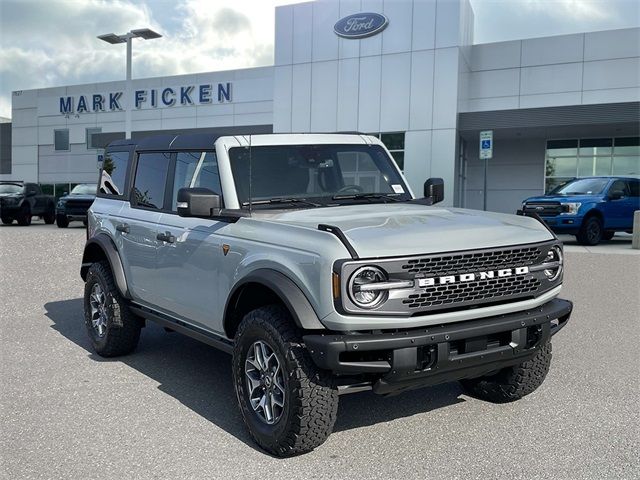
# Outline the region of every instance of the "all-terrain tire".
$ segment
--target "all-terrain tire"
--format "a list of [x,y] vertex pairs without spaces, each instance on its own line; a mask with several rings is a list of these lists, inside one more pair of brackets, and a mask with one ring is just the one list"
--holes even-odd
[[599,244],[603,237],[604,232],[602,222],[597,216],[591,216],[584,219],[576,237],[578,242],[582,245],[593,246]]
[[9,217],[2,216],[0,220],[5,225],[9,225],[13,223],[13,218]]
[[541,346],[533,358],[518,365],[506,368],[493,375],[470,379],[461,380],[461,384],[470,395],[477,398],[495,403],[505,403],[518,400],[536,390],[543,382],[549,370],[552,356],[552,347],[551,343]]
[[[330,372],[319,369],[313,362],[308,351],[302,342],[300,333],[293,323],[287,310],[280,305],[271,305],[256,309],[246,315],[240,325],[235,339],[232,364],[235,389],[242,415],[251,435],[260,446],[271,454],[281,457],[291,456],[309,452],[323,443],[331,433],[337,416],[338,400],[338,392]],[[284,375],[284,405],[280,418],[273,424],[266,423],[253,408],[250,403],[245,370],[245,364],[249,350],[258,341],[265,342],[279,358]]]
[[[84,293],[84,303],[85,323],[89,337],[96,353],[104,357],[111,357],[128,354],[136,348],[139,340],[142,320],[131,312],[125,300],[120,294],[115,284],[108,262],[102,261],[93,264],[89,269],[87,274]],[[91,295],[96,284],[98,284],[105,297],[106,332],[101,336],[92,322],[91,301]]]
[[43,219],[45,224],[50,225],[54,223],[56,219],[55,208],[53,205],[50,205],[47,210],[42,217]]
[[31,211],[29,204],[25,203],[20,210],[19,214],[16,218],[18,225],[23,226],[30,226],[32,218]]
[[64,215],[57,215],[56,219],[56,223],[59,228],[67,228],[69,224],[68,216]]

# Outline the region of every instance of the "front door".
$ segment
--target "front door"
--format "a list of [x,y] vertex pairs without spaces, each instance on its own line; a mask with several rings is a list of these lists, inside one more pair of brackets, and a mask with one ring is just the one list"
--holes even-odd
[[155,287],[158,293],[157,306],[167,313],[173,313],[189,322],[219,333],[223,332],[220,303],[225,300],[219,297],[220,267],[223,261],[222,237],[219,232],[228,224],[213,219],[185,218],[178,216],[176,206],[178,189],[185,187],[205,187],[221,195],[221,189],[215,152],[185,151],[176,153],[173,180],[168,182],[172,191],[170,204],[159,220],[158,235],[163,239],[158,249]]

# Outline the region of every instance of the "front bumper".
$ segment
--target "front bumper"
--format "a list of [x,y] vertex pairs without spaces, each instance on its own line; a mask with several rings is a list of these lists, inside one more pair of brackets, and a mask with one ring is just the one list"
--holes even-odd
[[540,218],[550,229],[556,233],[574,234],[579,230],[582,223],[583,217],[582,215],[560,215],[556,216],[550,216],[546,217],[542,216]]
[[364,376],[372,379],[372,388],[375,393],[385,394],[467,378],[477,377],[520,363],[534,356],[540,346],[567,324],[572,310],[572,303],[566,300],[554,299],[534,309],[475,320],[386,333],[360,334],[323,334],[305,335],[303,339],[315,363],[321,368],[346,376]]

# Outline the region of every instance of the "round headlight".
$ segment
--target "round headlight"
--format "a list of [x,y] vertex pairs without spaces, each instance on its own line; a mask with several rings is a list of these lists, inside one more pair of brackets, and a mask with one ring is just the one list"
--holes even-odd
[[386,273],[380,268],[372,266],[366,266],[360,268],[354,272],[350,278],[348,288],[348,292],[351,299],[358,307],[369,309],[375,308],[386,300],[388,296],[388,290],[368,290],[365,286],[386,281],[387,277]]
[[554,266],[544,270],[545,275],[549,281],[555,281],[559,277],[562,272],[563,266],[563,257],[562,248],[558,245],[554,245],[548,252],[546,257],[544,263],[554,264]]

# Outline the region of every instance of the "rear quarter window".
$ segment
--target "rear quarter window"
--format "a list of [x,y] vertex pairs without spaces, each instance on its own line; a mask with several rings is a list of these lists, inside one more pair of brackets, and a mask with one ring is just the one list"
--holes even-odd
[[113,152],[107,152],[104,157],[98,193],[109,196],[120,196],[125,195],[125,186],[126,178],[129,162],[129,151],[115,151]]

